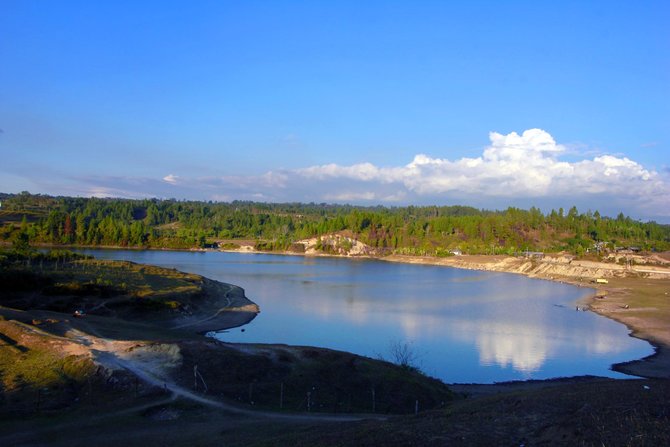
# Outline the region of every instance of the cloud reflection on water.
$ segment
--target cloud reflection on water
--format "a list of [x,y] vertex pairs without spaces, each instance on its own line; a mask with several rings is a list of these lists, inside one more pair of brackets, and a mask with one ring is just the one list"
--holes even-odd
[[[620,329],[604,318],[572,312],[570,308],[553,306],[548,303],[534,307],[526,322],[519,322],[519,313],[529,309],[526,303],[513,302],[497,297],[488,301],[501,303],[503,309],[493,310],[490,315],[482,315],[477,309],[473,313],[474,300],[463,297],[426,299],[388,300],[381,303],[377,300],[358,297],[355,289],[350,289],[344,304],[317,294],[308,300],[300,300],[300,309],[315,318],[331,322],[345,320],[358,326],[367,325],[373,327],[383,324],[389,324],[400,329],[403,339],[422,343],[438,340],[446,342],[455,340],[472,345],[477,349],[480,365],[487,367],[496,365],[502,368],[512,368],[527,377],[540,370],[548,359],[559,357],[564,351],[571,349],[584,355],[610,355],[625,351],[628,347],[621,340]],[[570,324],[570,320],[581,317],[594,317],[592,325],[576,326]],[[560,321],[564,324],[547,324],[551,320]]]

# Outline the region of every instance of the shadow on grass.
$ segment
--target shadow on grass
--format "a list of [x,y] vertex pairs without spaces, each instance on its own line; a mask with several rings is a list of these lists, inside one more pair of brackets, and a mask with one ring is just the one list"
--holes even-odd
[[4,341],[7,345],[23,353],[28,352],[30,349],[17,343],[17,341],[10,337],[9,337],[2,333],[0,333],[0,340]]

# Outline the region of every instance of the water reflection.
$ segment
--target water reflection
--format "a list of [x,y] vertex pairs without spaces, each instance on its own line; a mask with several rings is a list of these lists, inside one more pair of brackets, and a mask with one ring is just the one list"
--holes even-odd
[[590,318],[592,324],[583,327],[522,323],[511,321],[505,322],[493,319],[487,320],[450,320],[448,325],[451,330],[449,335],[464,341],[474,340],[479,354],[480,364],[484,366],[498,365],[503,368],[510,367],[529,376],[534,372],[540,371],[547,359],[566,355],[563,351],[572,351],[578,362],[580,353],[584,355],[611,356],[625,353],[630,347],[627,339],[621,340],[622,334],[615,325],[606,324],[602,327],[602,318]]
[[295,257],[209,253],[202,255],[180,252],[95,251],[96,256],[154,263],[197,273],[243,287],[250,298],[259,304],[262,313],[242,331],[235,330],[219,335],[221,339],[234,342],[260,342],[323,346],[375,357],[387,350],[390,342],[396,340],[411,341],[421,358],[420,367],[427,373],[449,382],[488,382],[588,374],[620,377],[608,369],[611,364],[643,357],[654,352],[648,343],[630,337],[624,326],[591,313],[574,311],[574,302],[589,292],[575,287],[511,275],[435,267],[340,259],[313,258],[306,261]]
[[[386,333],[386,339],[412,340],[425,354],[424,368],[439,376],[452,367],[453,352],[468,346],[477,353],[477,365],[488,370],[497,368],[505,379],[513,379],[573,374],[612,374],[607,369],[610,363],[607,359],[621,353],[629,355],[637,341],[626,336],[626,330],[620,325],[588,313],[576,313],[571,303],[585,292],[575,288],[506,275],[479,275],[452,279],[443,274],[415,284],[408,277],[392,285],[362,281],[346,284],[332,283],[332,278],[312,282],[308,294],[291,297],[306,320],[316,319],[329,326],[320,328],[319,340],[340,348],[331,332],[341,328],[355,332],[359,330],[363,337]],[[595,362],[588,361],[595,354]],[[440,361],[441,356],[450,361]]]
[[473,340],[478,351],[480,365],[487,366],[497,365],[503,368],[511,367],[517,371],[526,374],[538,371],[545,361],[550,348],[547,337],[539,327],[515,323],[507,323],[495,321],[485,321],[451,320],[450,325],[452,330],[451,335],[465,341]]

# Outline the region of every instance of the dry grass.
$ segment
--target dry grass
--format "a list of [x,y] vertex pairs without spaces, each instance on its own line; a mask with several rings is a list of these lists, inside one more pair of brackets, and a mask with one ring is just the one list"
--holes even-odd
[[670,346],[670,279],[654,279],[627,277],[625,278],[612,278],[607,286],[599,286],[599,290],[605,295],[605,299],[597,300],[591,304],[595,311],[622,322],[632,328],[639,336]]

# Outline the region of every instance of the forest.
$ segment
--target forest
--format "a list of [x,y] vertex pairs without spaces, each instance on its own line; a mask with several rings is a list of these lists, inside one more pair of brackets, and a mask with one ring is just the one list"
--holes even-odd
[[289,250],[295,242],[303,239],[339,234],[358,240],[375,248],[380,255],[395,253],[413,255],[448,256],[453,249],[469,254],[513,254],[528,250],[551,252],[566,251],[580,256],[597,245],[608,248],[629,247],[645,251],[664,251],[670,249],[670,225],[638,221],[621,213],[615,217],[601,216],[598,211],[579,212],[576,208],[552,210],[546,214],[536,207],[525,210],[511,207],[504,210],[482,210],[466,206],[441,206],[367,207],[334,204],[266,203],[235,201],[228,203],[177,200],[59,197],[22,192],[18,194],[0,194],[0,243],[19,245],[62,245],[189,249],[223,246],[232,248],[242,241],[253,244],[258,249],[273,251]]

